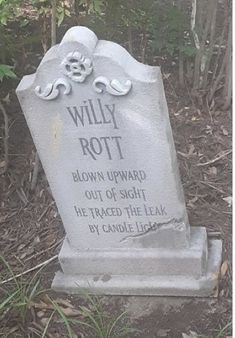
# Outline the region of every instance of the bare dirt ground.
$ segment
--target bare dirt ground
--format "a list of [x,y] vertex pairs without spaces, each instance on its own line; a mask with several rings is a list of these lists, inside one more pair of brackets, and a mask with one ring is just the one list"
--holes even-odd
[[[217,337],[218,332],[231,321],[231,192],[231,112],[215,108],[210,111],[206,108],[198,105],[186,87],[180,91],[173,64],[170,71],[163,64],[162,71],[167,74],[164,78],[164,83],[180,170],[190,222],[192,226],[206,226],[209,236],[217,236],[223,239],[223,263],[218,294],[218,298],[208,299],[174,298],[156,297],[102,297],[102,302],[109,312],[120,313],[123,309],[127,311],[132,326],[141,330],[129,336],[150,338],[159,337],[182,337],[182,333],[189,334],[190,330],[205,337]],[[49,259],[58,253],[64,236],[63,226],[44,173],[41,167],[35,192],[30,192],[30,183],[32,176],[35,154],[35,149],[28,128],[13,90],[10,90],[9,104],[5,103],[10,124],[9,132],[10,162],[8,171],[0,177],[0,253],[7,260],[15,274],[23,272]],[[43,313],[42,317],[38,316],[39,309],[32,305],[26,320],[26,324],[22,326],[17,317],[5,314],[1,321],[0,337],[37,337],[32,328],[43,326],[42,318],[48,316],[46,309]],[[56,259],[41,272],[43,288],[49,287],[55,271],[59,268]],[[51,337],[67,337],[66,329],[62,327],[60,323],[53,323],[51,331]],[[47,291],[50,296],[71,301],[75,307],[83,302],[79,297],[57,294]],[[5,266],[1,263],[0,272],[3,280],[10,277]],[[77,328],[77,337],[92,337],[91,333],[79,334],[81,328]],[[231,334],[229,328],[219,337],[225,337]],[[0,139],[0,150],[2,151],[2,139]],[[26,279],[30,279],[32,274],[27,274]],[[0,127],[4,124],[0,116]],[[4,88],[7,94],[8,90]]]

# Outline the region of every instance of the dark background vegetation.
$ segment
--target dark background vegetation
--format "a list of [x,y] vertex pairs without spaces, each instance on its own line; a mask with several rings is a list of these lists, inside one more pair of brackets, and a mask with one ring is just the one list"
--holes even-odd
[[[167,337],[182,337],[182,333],[187,332],[188,337],[229,337],[231,316],[231,139],[232,48],[231,43],[231,0],[144,0],[66,0],[34,0],[30,1],[14,0],[0,0],[0,249],[1,255],[0,271],[2,281],[13,278],[10,282],[0,284],[0,337],[68,337],[158,337],[163,326]],[[56,266],[44,269],[34,278],[37,266],[46,262],[57,255],[64,235],[61,221],[20,107],[15,95],[15,89],[22,76],[35,72],[39,62],[50,46],[60,41],[67,29],[75,25],[84,25],[92,29],[100,39],[112,40],[122,45],[138,60],[144,63],[161,66],[170,116],[191,225],[207,227],[209,236],[220,237],[223,241],[223,261],[217,301],[206,301],[196,308],[200,310],[196,319],[193,304],[180,310],[181,318],[173,311],[161,316],[143,318],[131,324],[140,329],[141,333],[120,332],[120,326],[128,329],[122,318],[113,332],[104,334],[112,318],[106,314],[107,306],[103,303],[97,308],[98,300],[88,299],[82,301],[45,291],[50,285]],[[92,317],[103,329],[98,333],[91,328],[71,321],[71,317],[92,325]],[[112,312],[117,320],[120,310],[109,305],[108,313]],[[12,277],[33,268],[33,273],[27,273],[25,279]],[[190,335],[190,330],[195,331],[196,336]],[[44,292],[38,296],[39,288]]]

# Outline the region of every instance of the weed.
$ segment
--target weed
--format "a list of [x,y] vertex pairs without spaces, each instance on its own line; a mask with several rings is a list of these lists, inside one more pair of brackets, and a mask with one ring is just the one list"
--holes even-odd
[[[56,314],[60,317],[67,331],[68,338],[74,338],[78,327],[81,327],[85,329],[86,333],[92,332],[96,338],[121,338],[126,337],[129,333],[138,331],[129,327],[126,316],[126,311],[117,316],[112,316],[105,311],[98,297],[85,294],[84,299],[87,306],[79,306],[77,318],[71,318],[66,312],[64,308],[48,296],[47,297],[52,306],[50,308],[52,311],[42,331],[36,333],[39,337],[44,338],[48,335],[49,327],[55,323],[54,318]],[[4,318],[7,313],[17,315],[21,320],[21,322],[25,327],[28,311],[37,298],[49,290],[40,289],[40,280],[38,276],[44,266],[34,275],[27,284],[22,278],[18,279],[8,263],[1,255],[0,257],[0,261],[2,261],[11,277],[12,282],[8,287],[0,288],[4,295],[4,299],[0,303],[0,320]]]
[[85,294],[85,300],[89,303],[92,308],[91,311],[88,307],[82,306],[80,307],[81,313],[84,318],[87,318],[87,321],[90,325],[93,331],[98,338],[112,338],[125,337],[129,333],[136,331],[127,324],[126,317],[126,312],[121,313],[118,317],[113,317],[105,311],[98,297],[94,296],[90,296],[89,294]]
[[40,269],[27,284],[22,278],[18,280],[15,276],[10,266],[6,260],[0,255],[0,261],[2,261],[5,266],[13,279],[13,284],[8,288],[0,289],[7,295],[4,299],[0,304],[0,320],[4,315],[5,313],[10,312],[16,312],[20,317],[23,323],[25,323],[26,316],[29,309],[33,300],[46,290],[39,290],[40,280],[36,278],[41,270]]
[[42,334],[41,337],[42,338],[46,337],[47,332],[49,327],[49,325],[51,322],[54,315],[56,311],[53,311],[50,316],[46,324]]
[[78,319],[70,318],[66,316],[63,310],[57,303],[52,300],[51,301],[55,310],[61,318],[66,327],[69,336],[69,338],[73,338],[74,336],[72,325],[78,325],[81,327],[85,327],[88,331],[92,331],[96,338],[119,338],[126,337],[128,333],[137,332],[137,330],[129,327],[127,323],[126,316],[126,312],[121,313],[119,316],[115,317],[110,316],[104,309],[98,297],[87,294],[85,296],[85,300],[88,306],[79,306],[80,314],[82,319]]
[[0,64],[0,82],[5,78],[16,78],[16,74],[14,73],[12,69],[14,68],[8,65],[2,64]]
[[232,328],[232,322],[228,322],[219,332],[214,338],[223,338],[226,333],[231,326]]

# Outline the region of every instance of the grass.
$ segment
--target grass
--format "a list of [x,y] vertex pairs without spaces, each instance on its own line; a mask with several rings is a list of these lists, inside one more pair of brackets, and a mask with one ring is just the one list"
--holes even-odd
[[[128,323],[127,316],[126,312],[122,312],[122,313],[116,316],[112,316],[104,310],[104,308],[101,303],[99,298],[95,296],[91,296],[88,294],[84,295],[85,300],[90,306],[90,308],[85,306],[79,306],[81,313],[82,317],[86,318],[85,325],[89,324],[89,327],[93,333],[98,338],[117,338],[126,337],[130,333],[137,332],[137,329],[131,328]],[[80,322],[79,324],[84,325],[84,322]]]
[[232,326],[232,321],[230,322],[228,322],[219,332],[214,338],[224,338],[225,336],[225,335]]
[[67,330],[68,338],[74,338],[74,334],[75,330],[73,328],[74,325],[82,328],[82,331],[89,332],[93,333],[94,337],[99,338],[119,338],[126,337],[130,333],[137,332],[137,330],[130,327],[127,319],[126,312],[122,312],[119,316],[112,316],[105,311],[98,297],[85,294],[85,301],[88,306],[80,306],[78,307],[80,314],[81,319],[71,318],[65,315],[62,307],[58,305],[55,301],[51,300],[54,308],[54,313],[56,312],[62,320]]
[[[63,326],[66,332],[68,338],[73,338],[78,337],[76,333],[81,332],[87,337],[93,336],[97,338],[120,338],[129,337],[129,334],[140,332],[130,327],[126,312],[116,315],[112,315],[105,310],[101,302],[99,297],[90,295],[87,293],[83,293],[83,297],[85,305],[81,305],[76,308],[72,307],[76,312],[76,318],[66,314],[66,309],[55,300],[48,296],[46,289],[41,289],[39,276],[42,268],[27,282],[21,278],[17,278],[7,261],[0,255],[0,260],[4,265],[12,278],[12,282],[7,283],[4,287],[0,289],[4,296],[0,303],[0,321],[7,315],[11,318],[16,318],[19,325],[27,330],[27,325],[32,325],[28,315],[31,308],[40,297],[46,294],[49,306],[45,311],[49,311],[48,318],[39,331],[38,327],[34,330],[35,334],[37,329],[37,336],[41,338],[45,338],[49,336],[50,329],[58,326],[58,319]],[[233,322],[228,322],[222,329],[218,330],[216,334],[213,338],[224,338],[231,328]]]
[[126,312],[113,316],[105,310],[98,297],[87,294],[83,296],[86,306],[78,306],[78,309],[73,308],[76,312],[76,317],[73,318],[66,314],[65,308],[57,303],[57,300],[54,300],[45,293],[50,290],[41,289],[39,275],[43,267],[27,282],[22,278],[17,278],[7,261],[0,255],[0,260],[4,265],[11,277],[12,281],[5,284],[0,289],[4,299],[0,301],[0,321],[4,319],[8,314],[8,318],[15,319],[20,328],[26,331],[28,326],[32,328],[33,320],[30,315],[30,311],[40,299],[43,295],[43,303],[47,297],[47,306],[44,311],[50,312],[44,326],[38,330],[39,325],[33,329],[39,338],[45,338],[50,336],[50,327],[58,327],[58,319],[62,324],[67,333],[67,338],[73,338],[78,336],[74,333],[82,332],[89,338],[91,333],[97,338],[124,338],[129,334],[137,331],[129,326]]
[[25,323],[26,315],[34,299],[46,291],[47,290],[39,290],[40,280],[38,276],[41,270],[38,271],[29,282],[30,283],[25,282],[22,278],[18,279],[15,276],[15,275],[7,261],[0,255],[0,260],[5,266],[13,279],[13,283],[9,283],[9,287],[0,288],[5,296],[4,300],[0,304],[0,320],[7,313],[12,312],[16,313],[16,315],[20,316],[22,323]]

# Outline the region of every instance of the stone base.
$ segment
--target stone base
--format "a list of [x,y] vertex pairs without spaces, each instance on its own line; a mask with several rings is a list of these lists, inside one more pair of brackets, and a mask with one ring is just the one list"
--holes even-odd
[[63,272],[57,272],[52,284],[52,288],[56,290],[72,293],[84,293],[84,291],[90,293],[108,295],[141,295],[176,296],[216,296],[222,253],[222,241],[213,239],[207,242],[206,229],[201,227],[191,228],[191,239],[189,248],[172,250],[162,249],[134,249],[136,248],[113,250],[91,250],[81,251],[72,249],[66,238],[59,255],[59,259]]

